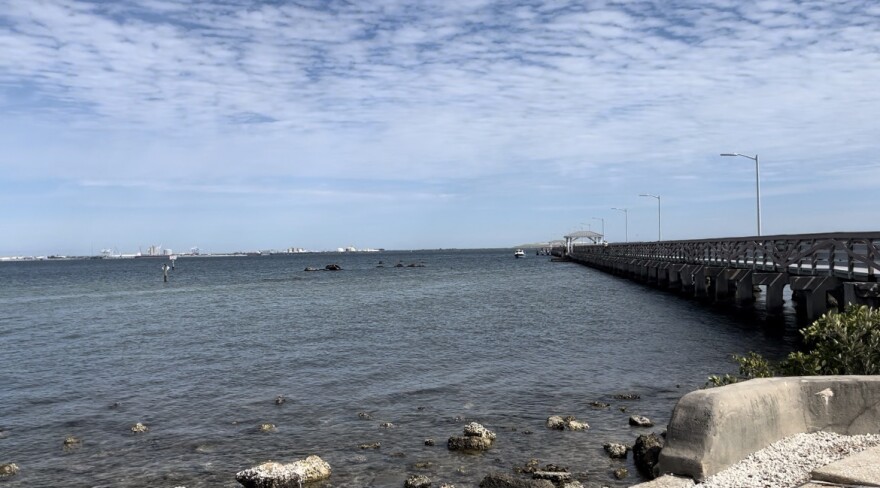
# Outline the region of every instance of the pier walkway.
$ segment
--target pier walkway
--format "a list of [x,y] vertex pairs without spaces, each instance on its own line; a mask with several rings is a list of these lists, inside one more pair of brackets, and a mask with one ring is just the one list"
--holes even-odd
[[788,286],[796,303],[811,321],[826,312],[829,302],[841,305],[849,303],[880,306],[880,232],[830,233],[648,242],[586,244],[555,248],[554,253],[581,264],[664,288],[679,290],[697,297],[708,297],[720,302],[732,300],[741,305],[752,303],[758,290],[764,294],[768,312],[777,312],[782,309],[784,288]]

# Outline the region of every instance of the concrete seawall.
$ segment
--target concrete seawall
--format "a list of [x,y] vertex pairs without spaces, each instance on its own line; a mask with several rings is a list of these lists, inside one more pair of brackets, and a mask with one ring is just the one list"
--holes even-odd
[[757,379],[722,387],[691,392],[681,398],[675,408],[668,427],[666,445],[661,452],[657,469],[660,474],[673,474],[689,476],[700,481],[730,466],[774,442],[797,433],[826,431],[849,435],[880,433],[880,376],[817,376]]

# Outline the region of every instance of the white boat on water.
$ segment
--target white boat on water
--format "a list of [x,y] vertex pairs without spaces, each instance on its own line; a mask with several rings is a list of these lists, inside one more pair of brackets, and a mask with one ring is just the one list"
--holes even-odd
[[524,250],[520,249],[517,249],[514,254],[514,255],[516,258],[520,258],[525,257],[525,253]]

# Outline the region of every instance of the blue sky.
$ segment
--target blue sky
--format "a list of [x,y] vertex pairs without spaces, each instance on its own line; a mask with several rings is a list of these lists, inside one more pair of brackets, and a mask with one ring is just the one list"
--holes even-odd
[[661,194],[664,240],[755,234],[755,163],[745,158],[720,158],[722,151],[760,155],[764,234],[873,230],[880,228],[880,3],[873,1],[564,1],[349,1],[9,0],[0,16],[0,254],[85,254],[107,247],[130,253],[151,244],[216,251],[301,247],[320,250],[349,245],[386,248],[501,247],[553,239],[576,229],[605,230],[609,241],[624,240],[624,216],[610,207],[629,207],[629,240],[656,239],[656,201],[639,193]]

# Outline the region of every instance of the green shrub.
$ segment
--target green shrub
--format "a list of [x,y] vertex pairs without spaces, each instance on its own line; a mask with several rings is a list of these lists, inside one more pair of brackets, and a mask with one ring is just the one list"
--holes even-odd
[[873,375],[880,374],[880,309],[875,309],[865,306],[851,306],[842,313],[831,311],[821,317],[810,326],[800,331],[810,349],[807,353],[799,352],[791,353],[781,366],[782,372],[787,375]]
[[746,356],[740,356],[734,355],[733,358],[739,365],[739,370],[740,376],[747,379],[771,377],[775,375],[776,366],[756,352],[751,352]]
[[818,319],[811,325],[801,330],[807,350],[790,353],[787,358],[777,364],[767,360],[757,353],[751,352],[745,356],[734,355],[733,359],[739,364],[739,378],[728,375],[721,377],[712,375],[704,387],[719,386],[736,382],[741,379],[761,378],[780,375],[791,376],[832,375],[880,375],[880,309],[850,305],[842,313],[832,310]]

